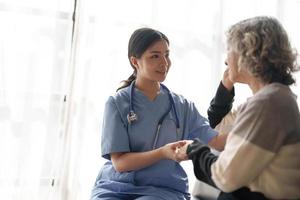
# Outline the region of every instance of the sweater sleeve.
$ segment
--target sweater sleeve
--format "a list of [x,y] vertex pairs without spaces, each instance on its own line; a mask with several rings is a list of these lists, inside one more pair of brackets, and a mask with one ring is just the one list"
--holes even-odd
[[235,96],[234,88],[230,91],[228,91],[222,83],[221,81],[220,83],[214,98],[211,100],[210,105],[207,112],[208,116],[209,122],[212,128],[215,128],[217,124],[219,124],[225,115],[232,109],[232,105],[234,100],[234,94]]
[[284,138],[284,131],[281,126],[280,119],[280,115],[274,114],[274,106],[267,101],[251,101],[250,103],[244,104],[241,108],[232,130],[228,136],[225,148],[220,154],[217,161],[211,165],[211,174],[215,184],[223,191],[230,192],[242,187],[247,186],[254,180],[258,178],[264,169],[265,170],[280,148]]
[[198,180],[200,180],[214,187],[216,187],[214,182],[211,177],[211,165],[217,160],[217,156],[211,153],[209,148],[198,139],[196,139],[188,146],[187,151],[188,158],[192,160],[194,168],[194,173]]

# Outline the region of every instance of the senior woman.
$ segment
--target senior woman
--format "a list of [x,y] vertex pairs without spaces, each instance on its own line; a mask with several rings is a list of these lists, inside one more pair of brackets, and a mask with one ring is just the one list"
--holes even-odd
[[[299,69],[296,63],[296,55],[292,49],[286,32],[278,20],[272,17],[261,16],[243,20],[230,27],[227,33],[227,56],[226,63],[228,67],[224,74],[222,81],[208,111],[210,122],[219,132],[229,132],[224,151],[219,156],[215,156],[206,145],[197,140],[181,149],[178,156],[183,156],[185,152],[188,158],[193,161],[194,171],[197,178],[218,188],[222,191],[217,199],[249,199],[253,200],[260,199],[300,199],[300,117],[296,97],[292,92],[289,86],[296,82],[291,74]],[[234,83],[243,83],[249,86],[253,94],[246,102],[238,107],[235,111],[231,110],[234,93],[233,88]]]

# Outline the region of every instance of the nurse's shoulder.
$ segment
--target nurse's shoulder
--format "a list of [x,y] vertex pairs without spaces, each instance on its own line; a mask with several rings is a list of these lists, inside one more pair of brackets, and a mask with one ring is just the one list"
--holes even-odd
[[108,97],[108,98],[106,102],[106,106],[105,107],[109,110],[117,110],[121,116],[122,119],[126,121],[127,118],[126,118],[129,108],[129,87],[126,87],[119,90],[114,94]]
[[184,110],[186,111],[192,108],[192,109],[196,109],[194,104],[195,103],[190,100],[189,100],[183,96],[183,95],[172,92],[172,96],[174,100],[175,105],[179,110],[184,111]]

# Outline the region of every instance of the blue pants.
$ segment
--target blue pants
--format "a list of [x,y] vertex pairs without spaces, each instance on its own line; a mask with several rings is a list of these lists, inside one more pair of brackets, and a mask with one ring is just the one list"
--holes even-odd
[[155,197],[153,196],[144,196],[128,195],[114,194],[114,197],[111,196],[107,197],[92,197],[91,200],[126,200],[124,199],[129,200],[165,200],[162,198],[160,198],[156,196]]

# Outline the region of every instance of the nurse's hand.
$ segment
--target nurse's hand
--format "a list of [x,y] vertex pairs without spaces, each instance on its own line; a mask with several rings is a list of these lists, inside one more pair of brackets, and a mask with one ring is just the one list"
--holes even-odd
[[182,140],[184,141],[173,142],[175,143],[169,143],[160,148],[160,149],[162,153],[164,158],[166,159],[170,159],[176,161],[182,161],[180,160],[176,160],[178,159],[177,154],[178,150],[183,147],[186,143],[186,141]]
[[186,144],[185,142],[185,145],[178,149],[178,151],[176,153],[176,159],[178,162],[186,160],[188,160],[188,156],[187,156],[186,152],[188,145],[192,143],[194,141],[192,140],[185,140]]

